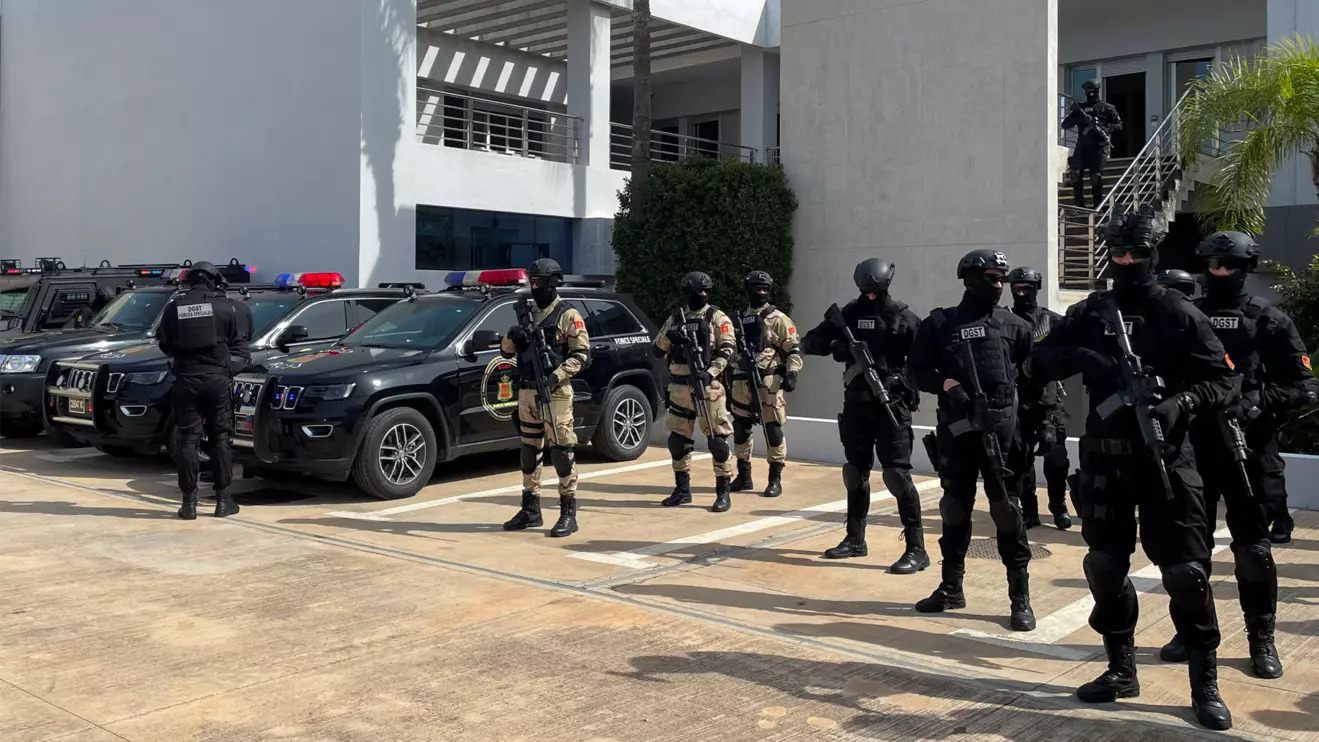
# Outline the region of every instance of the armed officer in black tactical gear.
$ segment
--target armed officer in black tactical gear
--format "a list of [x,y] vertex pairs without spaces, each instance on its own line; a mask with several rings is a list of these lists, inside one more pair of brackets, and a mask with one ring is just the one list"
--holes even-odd
[[1103,173],[1112,149],[1111,136],[1123,128],[1123,123],[1117,110],[1113,105],[1100,100],[1100,86],[1098,80],[1088,80],[1082,86],[1086,96],[1086,101],[1074,103],[1061,125],[1063,129],[1074,128],[1078,131],[1077,143],[1068,163],[1072,180],[1074,203],[1078,206],[1084,206],[1083,172],[1090,172],[1092,208],[1098,208],[1103,198]]
[[[1110,666],[1099,678],[1076,689],[1080,701],[1102,703],[1139,696],[1134,638],[1138,615],[1137,593],[1128,576],[1138,531],[1146,554],[1161,570],[1174,624],[1189,649],[1192,704],[1200,724],[1212,729],[1230,729],[1232,719],[1217,687],[1216,652],[1220,637],[1206,564],[1212,555],[1204,534],[1207,524],[1201,480],[1185,430],[1191,414],[1213,415],[1235,401],[1238,386],[1222,345],[1206,317],[1181,295],[1157,285],[1153,271],[1162,230],[1151,207],[1112,219],[1107,229],[1113,290],[1094,294],[1072,307],[1037,348],[1030,370],[1038,380],[1063,379],[1082,372],[1092,405],[1081,444],[1080,504],[1083,536],[1089,548],[1083,567],[1095,602],[1089,625],[1102,635]],[[1123,351],[1121,338],[1129,337],[1132,356]]]
[[[1280,678],[1284,671],[1273,640],[1278,588],[1269,535],[1269,516],[1286,512],[1285,491],[1280,487],[1283,464],[1276,434],[1280,414],[1315,401],[1315,380],[1309,368],[1308,354],[1290,317],[1276,307],[1245,292],[1246,276],[1256,269],[1260,250],[1254,239],[1240,232],[1218,232],[1203,240],[1197,254],[1206,261],[1204,296],[1193,302],[1207,316],[1241,381],[1241,400],[1235,409],[1212,415],[1197,416],[1191,428],[1191,438],[1205,487],[1206,541],[1212,547],[1218,499],[1224,499],[1240,601],[1245,620],[1253,673],[1265,679]],[[1186,645],[1179,634],[1160,652],[1164,661],[1179,662],[1187,659]],[[1234,419],[1244,434],[1245,452],[1232,445],[1229,419]]]
[[162,352],[171,358],[175,380],[172,390],[172,402],[179,443],[178,480],[183,502],[177,514],[181,519],[195,520],[199,469],[198,445],[204,428],[209,444],[212,481],[217,495],[214,517],[224,517],[237,513],[239,508],[228,491],[231,483],[232,465],[231,437],[233,422],[232,386],[234,357],[244,365],[251,360],[248,345],[252,330],[252,316],[245,304],[228,299],[219,288],[223,282],[220,272],[208,261],[199,261],[187,269],[188,291],[175,296],[164,312],[157,342]]
[[1157,280],[1158,284],[1168,289],[1175,290],[1188,298],[1193,298],[1196,286],[1196,280],[1190,273],[1177,269],[1171,269],[1160,272]]
[[[1064,391],[1059,381],[1038,384],[1023,374],[1018,380],[1019,401],[1017,434],[1010,457],[1015,480],[1009,488],[1019,497],[1025,527],[1029,529],[1040,525],[1036,481],[1035,460],[1037,453],[1042,460],[1048,494],[1048,505],[1055,524],[1061,530],[1068,530],[1072,524],[1067,508],[1067,480],[1070,468],[1066,445],[1066,413],[1063,406]],[[1062,316],[1038,304],[1038,294],[1043,284],[1042,275],[1032,267],[1022,266],[1011,270],[1007,279],[1013,298],[1012,312],[1030,325],[1037,343],[1047,336],[1052,326]]]
[[1016,426],[1016,380],[1031,354],[1034,339],[1028,323],[998,306],[1009,265],[1003,253],[983,248],[969,253],[958,263],[957,275],[965,284],[965,296],[957,307],[933,310],[919,327],[909,362],[920,391],[938,396],[937,430],[927,445],[940,474],[944,494],[940,504],[943,532],[939,543],[943,558],[941,583],[931,596],[916,603],[917,612],[934,613],[966,607],[963,585],[965,559],[970,542],[977,478],[983,475],[1001,558],[1006,568],[1013,631],[1033,631],[1036,621],[1030,604],[1028,566],[1031,554],[1017,499],[1008,489],[1005,454],[1014,438]]
[[[840,309],[842,317],[855,339],[869,347],[879,378],[890,396],[892,419],[861,374],[853,374],[845,387],[843,409],[839,417],[839,429],[846,461],[842,471],[847,494],[846,535],[841,543],[823,554],[829,559],[867,556],[865,532],[870,503],[870,475],[876,454],[881,462],[884,485],[897,501],[906,544],[904,554],[888,569],[894,574],[912,574],[928,567],[930,562],[924,546],[920,497],[910,476],[913,437],[910,418],[920,399],[905,369],[919,320],[906,304],[891,298],[889,291],[896,269],[892,263],[879,259],[867,259],[856,266],[853,279],[861,295]],[[858,362],[851,354],[843,329],[828,317],[802,338],[801,352],[811,355],[829,355],[852,371]]]

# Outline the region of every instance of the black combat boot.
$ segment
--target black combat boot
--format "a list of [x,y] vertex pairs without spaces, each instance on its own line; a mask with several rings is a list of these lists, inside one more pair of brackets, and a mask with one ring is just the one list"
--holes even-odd
[[1212,650],[1189,648],[1187,652],[1193,709],[1200,724],[1206,728],[1220,731],[1230,729],[1232,725],[1231,713],[1222,699],[1218,689],[1216,661],[1216,652]]
[[1283,509],[1279,515],[1275,518],[1272,524],[1269,537],[1270,542],[1276,544],[1286,544],[1291,542],[1291,536],[1294,526],[1294,522],[1289,512]]
[[865,538],[866,519],[849,515],[846,521],[846,536],[838,546],[828,549],[822,554],[825,559],[841,559],[857,557],[864,557],[868,555],[868,550]]
[[899,559],[889,567],[889,572],[893,574],[907,575],[916,573],[929,567],[931,562],[924,547],[923,530],[918,526],[909,526],[904,528],[904,537],[906,544],[906,550]]
[[752,477],[752,468],[751,461],[738,459],[737,462],[737,476],[733,481],[730,488],[732,492],[739,492],[753,489],[754,485]]
[[716,498],[714,503],[711,508],[712,512],[720,513],[728,511],[731,507],[731,501],[729,492],[730,482],[729,478],[724,476],[720,476],[716,478]]
[[1180,636],[1175,634],[1173,638],[1165,645],[1160,649],[1160,657],[1164,662],[1173,663],[1181,663],[1187,661],[1187,648],[1183,640]]
[[1283,668],[1274,641],[1275,615],[1246,616],[1246,626],[1252,670],[1256,676],[1265,679],[1275,679],[1283,676]]
[[541,511],[540,497],[532,493],[528,490],[524,490],[522,494],[521,508],[512,519],[504,523],[503,529],[507,531],[523,530],[529,527],[538,527],[543,525],[543,517]]
[[1028,530],[1032,528],[1040,526],[1042,523],[1038,515],[1023,515],[1023,527]]
[[217,492],[216,499],[216,507],[213,515],[218,518],[222,518],[237,514],[240,510],[239,506],[228,492]]
[[177,512],[178,518],[186,520],[194,520],[197,516],[197,508],[198,496],[196,492],[183,495],[182,499],[181,506]]
[[1022,568],[1008,571],[1008,589],[1011,609],[1010,620],[1010,628],[1014,631],[1033,631],[1036,627],[1036,620],[1030,602],[1028,569]]
[[917,602],[915,606],[916,611],[923,613],[939,613],[944,611],[965,608],[966,603],[962,584],[964,565],[945,558],[942,567],[942,581],[939,586],[930,596]]
[[1123,698],[1134,698],[1140,696],[1140,687],[1136,672],[1134,633],[1104,635],[1103,640],[1109,664],[1108,669],[1094,681],[1081,685],[1076,692],[1077,699],[1087,703],[1110,703]]
[[576,497],[571,495],[565,496],[560,495],[560,515],[556,523],[549,533],[549,537],[565,537],[574,533],[579,530],[576,518]]
[[765,490],[762,494],[762,497],[771,498],[780,496],[782,492],[781,478],[784,467],[784,462],[769,462],[769,481]]
[[663,500],[660,504],[666,507],[672,507],[691,503],[690,476],[690,472],[675,472],[675,487],[670,496]]
[[1065,531],[1071,528],[1073,524],[1070,516],[1065,510],[1053,514],[1053,519],[1056,527],[1060,530],[1064,530]]

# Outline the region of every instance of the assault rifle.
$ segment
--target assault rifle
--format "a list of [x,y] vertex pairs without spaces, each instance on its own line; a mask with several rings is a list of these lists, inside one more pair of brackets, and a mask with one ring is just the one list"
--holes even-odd
[[740,317],[734,324],[736,350],[747,377],[747,381],[750,391],[752,411],[751,416],[754,424],[764,426],[762,403],[760,395],[763,382],[763,377],[759,368],[756,350],[747,341]]
[[530,357],[535,385],[536,401],[542,422],[549,431],[552,445],[559,446],[557,427],[551,403],[552,387],[550,381],[553,377],[554,366],[551,353],[546,341],[545,334],[534,324],[530,298],[524,297],[517,302],[516,309],[517,322],[528,335],[530,339]]
[[1173,492],[1164,456],[1167,440],[1161,422],[1153,412],[1155,406],[1167,398],[1167,388],[1163,379],[1143,364],[1141,358],[1133,351],[1125,320],[1115,301],[1109,300],[1107,308],[1108,320],[1117,339],[1122,357],[1116,360],[1119,377],[1119,389],[1095,409],[1102,419],[1107,419],[1125,406],[1132,409],[1139,427],[1144,449],[1157,466],[1165,495],[1171,500]]
[[964,341],[959,344],[960,361],[967,378],[961,383],[971,389],[971,408],[963,419],[952,422],[949,426],[949,431],[955,438],[968,434],[978,434],[981,438],[986,458],[990,464],[990,473],[991,477],[987,477],[986,487],[993,483],[1000,492],[1007,493],[1006,480],[1012,474],[1007,468],[1005,451],[990,419],[987,396],[979,379],[977,365],[969,342]]
[[[1111,135],[1092,112],[1084,108],[1078,102],[1073,109],[1082,114],[1089,126],[1093,129],[1098,132],[1106,147],[1112,147]],[[1078,138],[1085,133],[1078,129]]]
[[1246,463],[1249,453],[1244,433],[1237,419],[1228,413],[1218,413],[1220,428],[1233,458],[1234,468],[1240,479],[1243,490],[1251,499],[1255,499],[1255,494],[1252,487]]
[[674,305],[671,319],[671,329],[676,329],[683,337],[678,349],[682,361],[689,367],[688,382],[694,407],[698,417],[704,420],[709,431],[714,431],[715,427],[707,403],[707,390],[700,377],[708,368],[700,351],[700,345],[693,329],[688,326],[684,312],[681,305]]
[[895,430],[900,427],[893,409],[893,401],[886,387],[878,374],[875,361],[868,344],[857,340],[851,330],[838,305],[834,302],[826,312],[826,319],[832,322],[842,334],[848,346],[853,363],[844,374],[844,387],[859,375],[863,376],[871,392],[880,402]]

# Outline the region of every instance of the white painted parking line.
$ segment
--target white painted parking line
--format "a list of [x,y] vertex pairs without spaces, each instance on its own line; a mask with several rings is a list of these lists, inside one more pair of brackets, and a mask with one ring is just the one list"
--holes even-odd
[[47,461],[57,463],[66,463],[81,459],[96,457],[105,455],[98,451],[93,449],[91,450],[72,450],[56,453],[42,453],[34,454],[34,457]]
[[[824,513],[840,512],[846,509],[847,503],[845,499],[775,516],[765,517],[738,525],[672,541],[652,545],[624,552],[605,553],[571,552],[568,557],[640,570],[663,566],[659,563],[647,561],[643,557],[653,557],[681,550],[693,546],[704,545],[788,524]],[[919,492],[940,486],[939,480],[928,480],[915,485]],[[870,494],[873,503],[892,497],[885,488]]]
[[[521,493],[523,487],[519,484],[475,492],[428,501],[418,502],[377,511],[356,512],[350,511],[333,511],[326,514],[330,516],[369,521],[389,521],[391,516],[413,512],[481,497],[513,493]],[[579,481],[656,468],[672,466],[672,461],[668,459],[624,466],[582,473],[578,477]],[[693,454],[691,461],[695,462],[711,458],[709,454]]]
[[[950,634],[1035,653],[1070,660],[1084,660],[1099,651],[1090,652],[1056,645],[1060,641],[1088,625],[1089,616],[1095,604],[1092,596],[1088,595],[1039,620],[1035,631],[1006,635],[1002,635],[964,629],[955,630]],[[1162,585],[1160,568],[1156,565],[1151,564],[1129,575],[1138,596],[1148,594]],[[1215,544],[1211,554],[1216,555],[1230,546],[1230,532],[1226,527],[1214,533]]]

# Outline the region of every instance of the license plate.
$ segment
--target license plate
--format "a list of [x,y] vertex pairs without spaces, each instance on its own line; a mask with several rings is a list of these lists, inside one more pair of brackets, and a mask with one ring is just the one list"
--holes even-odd
[[254,416],[250,415],[235,415],[235,428],[237,432],[250,433],[254,430]]
[[87,414],[87,400],[78,398],[70,398],[68,402],[68,410],[70,414],[74,414],[83,415]]

